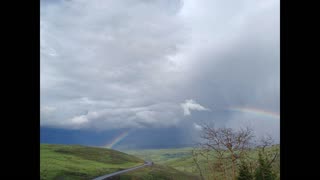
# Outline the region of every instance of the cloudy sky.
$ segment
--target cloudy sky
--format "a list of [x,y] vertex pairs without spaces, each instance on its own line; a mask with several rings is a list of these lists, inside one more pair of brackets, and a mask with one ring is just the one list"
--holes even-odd
[[[234,107],[252,109],[279,114],[280,64],[279,59],[279,0],[89,0],[41,0],[40,30],[41,76],[41,128],[51,128],[69,130],[102,132],[123,129],[156,130],[166,132],[173,128],[188,134],[195,135],[201,130],[199,123],[209,121],[221,126],[237,127],[248,124],[259,134],[269,133],[279,138],[279,119],[274,116],[267,116],[268,113],[253,113],[249,111],[233,111]],[[176,131],[170,131],[173,137]]]

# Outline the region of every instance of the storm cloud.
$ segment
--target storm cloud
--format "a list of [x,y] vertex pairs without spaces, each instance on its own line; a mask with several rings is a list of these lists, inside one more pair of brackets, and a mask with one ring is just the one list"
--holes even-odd
[[[271,121],[264,117],[252,117],[247,114],[237,114],[228,111],[228,107],[237,106],[252,107],[279,112],[280,69],[279,58],[279,1],[271,0],[227,0],[223,1],[213,0],[113,0],[74,0],[68,1],[64,0],[54,1],[42,0],[40,21],[41,89],[41,126],[71,129],[93,129],[102,130],[122,128],[136,128],[183,127],[188,126],[190,131],[197,131],[201,128],[197,123],[202,120],[215,121],[221,125],[234,126],[249,121],[260,132],[259,124]],[[265,124],[270,129],[279,129],[279,119]],[[219,118],[215,118],[215,113],[219,113]],[[275,134],[279,131],[269,131]]]

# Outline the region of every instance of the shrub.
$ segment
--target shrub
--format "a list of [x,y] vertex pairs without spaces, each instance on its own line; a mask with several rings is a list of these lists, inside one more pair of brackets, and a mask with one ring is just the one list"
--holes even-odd
[[237,180],[253,180],[253,176],[249,169],[249,168],[246,162],[245,161],[241,161],[241,163],[239,167],[239,174],[237,178]]
[[272,172],[272,168],[270,164],[268,163],[267,159],[263,156],[261,152],[259,152],[258,166],[256,170],[255,171],[255,179],[258,180],[274,180],[276,179],[276,175]]

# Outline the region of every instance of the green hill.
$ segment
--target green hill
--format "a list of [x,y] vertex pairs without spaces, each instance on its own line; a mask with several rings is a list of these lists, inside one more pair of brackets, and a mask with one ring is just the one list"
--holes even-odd
[[160,149],[140,150],[134,150],[126,151],[126,153],[131,154],[138,157],[153,161],[154,162],[162,165],[166,165],[172,167],[173,167],[178,170],[189,172],[193,172],[194,166],[191,153],[192,148],[177,148],[173,149]]
[[[194,163],[192,157],[192,153],[191,155],[192,148],[178,148],[174,149],[160,149],[138,150],[131,150],[125,151],[126,153],[131,154],[140,158],[150,160],[158,164],[174,168],[177,170],[187,173],[191,173],[195,175],[199,174],[195,164]],[[279,178],[280,172],[280,158],[278,155],[278,157],[273,165],[273,168],[274,172],[278,175]],[[258,154],[258,149],[254,149],[249,152],[251,158],[256,158],[257,160]],[[280,146],[276,145],[272,147],[267,148],[269,149],[268,150],[276,151],[280,152]],[[200,157],[199,162],[200,162],[200,166],[202,166],[206,164],[206,160],[204,158]],[[210,172],[204,172],[207,176]],[[213,154],[210,156],[213,157]]]
[[115,179],[119,180],[200,180],[200,179],[197,175],[186,172],[182,172],[173,168],[168,166],[155,164],[154,166],[148,167],[134,171],[121,175],[120,176]]
[[120,170],[143,164],[144,162],[143,160],[133,156],[117,151],[109,149],[83,146],[77,145],[62,145],[44,144],[40,144],[40,173],[41,179],[90,179],[103,174],[110,173]]
[[[45,180],[57,179],[70,180],[87,180],[95,177],[125,169],[143,164],[145,161],[132,155],[125,154],[125,153],[110,149],[94,147],[89,147],[77,145],[67,145],[45,144],[40,144],[40,179]],[[165,180],[176,179],[197,179],[196,176],[176,170],[176,169],[161,165],[156,164],[153,166],[144,168],[131,172],[127,173],[115,178],[116,179],[134,180],[161,179]]]

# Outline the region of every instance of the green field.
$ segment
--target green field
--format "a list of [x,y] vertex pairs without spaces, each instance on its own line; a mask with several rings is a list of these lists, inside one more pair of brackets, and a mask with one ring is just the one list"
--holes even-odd
[[[40,146],[40,171],[41,179],[45,180],[58,179],[70,180],[91,179],[95,177],[143,164],[145,159],[153,161],[155,165],[130,172],[114,178],[120,180],[176,180],[184,180],[199,179],[199,174],[192,158],[191,152],[192,148],[163,149],[147,150],[137,150],[125,151],[125,153],[114,150],[104,148],[80,146],[81,145],[64,145],[42,144]],[[279,175],[280,173],[280,162],[278,157],[273,166],[275,172]],[[249,153],[252,158],[257,158],[258,153],[257,149],[249,151]],[[274,151],[279,151],[280,149],[279,144],[268,149]],[[200,164],[204,167],[206,162],[204,158],[200,158]],[[208,172],[204,174],[210,178]]]
[[119,180],[200,180],[200,178],[196,175],[189,173],[185,172],[183,173],[173,168],[168,166],[160,165],[155,164],[154,166],[148,167],[134,171],[121,175],[120,174]]
[[149,160],[162,165],[166,165],[182,171],[193,172],[192,170],[194,166],[192,162],[191,153],[192,148],[177,148],[175,149],[160,149],[140,150],[134,150],[124,151],[127,153],[144,159]]
[[121,152],[108,149],[91,147],[82,146],[76,145],[68,146],[70,145],[62,145],[40,144],[40,171],[41,179],[90,179],[100,175],[102,175],[124,169],[143,164],[144,162],[143,160],[127,154]]
[[[150,160],[156,163],[174,168],[180,171],[191,173],[195,175],[199,175],[196,167],[192,159],[192,155],[191,152],[192,148],[178,148],[176,149],[161,149],[139,150],[131,150],[125,151],[126,153],[131,154],[140,158]],[[278,176],[279,178],[280,172],[280,157],[278,157],[275,162],[273,166],[274,171]],[[255,149],[248,152],[250,157],[254,159],[258,159],[258,149]],[[280,145],[276,145],[268,148],[268,151],[280,151]],[[200,164],[204,165],[206,161],[205,160],[205,159],[200,157]],[[211,157],[215,156],[212,152]]]
[[[144,163],[143,158],[140,158],[117,151],[105,148],[89,147],[77,145],[64,145],[40,144],[40,179],[47,180],[56,179],[71,180],[87,180],[99,176],[121,170],[140,165]],[[168,180],[181,179],[197,179],[197,177],[188,173],[184,173],[168,166],[154,164],[154,166],[144,168],[116,177],[116,179],[148,180],[157,179]]]

